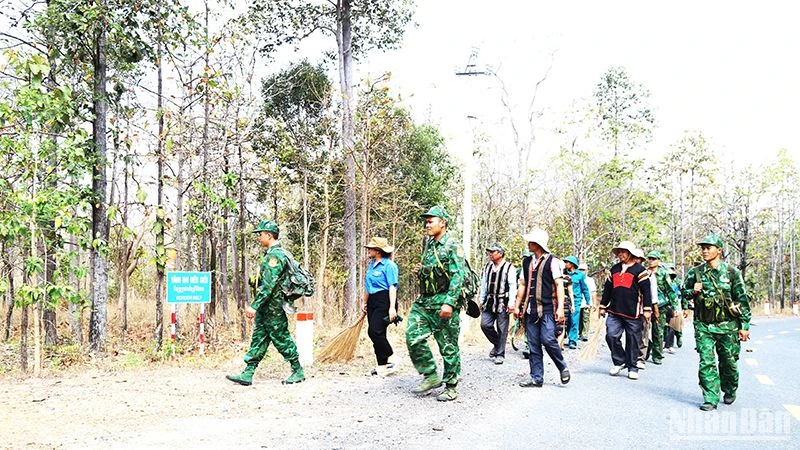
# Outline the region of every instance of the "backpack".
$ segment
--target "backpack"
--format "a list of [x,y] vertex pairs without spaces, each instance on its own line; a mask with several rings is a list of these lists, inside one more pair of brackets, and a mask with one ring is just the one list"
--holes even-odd
[[465,268],[462,285],[461,297],[463,305],[466,307],[466,312],[468,316],[475,318],[479,317],[481,314],[481,310],[480,306],[476,300],[476,298],[480,290],[481,281],[479,276],[471,267],[468,259],[465,258]]
[[284,276],[281,282],[281,290],[285,296],[287,301],[292,302],[298,298],[303,297],[308,297],[313,295],[315,290],[315,280],[311,274],[295,260],[289,252],[286,252],[287,259],[287,263]]

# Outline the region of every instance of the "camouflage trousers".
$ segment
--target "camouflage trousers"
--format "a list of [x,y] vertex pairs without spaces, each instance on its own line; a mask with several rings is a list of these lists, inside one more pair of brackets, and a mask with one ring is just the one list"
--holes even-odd
[[[717,405],[719,401],[720,391],[734,396],[738,387],[739,376],[737,362],[739,358],[741,346],[738,336],[738,325],[734,322],[726,322],[710,324],[695,320],[694,325],[697,351],[699,355],[699,382],[705,402]],[[719,364],[717,368],[717,355],[719,359]]]
[[296,346],[288,329],[288,319],[281,306],[281,301],[273,300],[256,311],[250,347],[244,358],[244,362],[249,366],[257,366],[266,354],[269,345],[271,342],[286,361],[294,364],[298,363],[299,358]]
[[437,369],[435,360],[428,343],[428,338],[433,335],[437,343],[444,362],[444,372],[441,380],[449,385],[457,385],[461,367],[458,341],[460,329],[460,320],[458,310],[454,310],[451,319],[444,319],[439,317],[440,307],[426,307],[414,302],[409,313],[406,334],[406,342],[410,357],[416,370],[421,374],[426,376],[435,373]]

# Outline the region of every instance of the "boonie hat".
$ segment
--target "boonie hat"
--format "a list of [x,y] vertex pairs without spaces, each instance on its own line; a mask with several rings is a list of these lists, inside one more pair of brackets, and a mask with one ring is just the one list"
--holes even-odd
[[369,241],[364,247],[366,248],[379,249],[385,253],[390,254],[394,252],[394,247],[389,245],[388,239],[381,237],[372,237]]

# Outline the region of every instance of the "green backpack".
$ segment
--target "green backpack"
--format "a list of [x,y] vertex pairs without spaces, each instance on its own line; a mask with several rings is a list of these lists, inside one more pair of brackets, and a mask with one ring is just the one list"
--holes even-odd
[[481,281],[479,276],[471,267],[468,259],[465,259],[465,270],[463,278],[461,297],[468,316],[475,318],[479,317],[481,314],[481,309],[479,304],[476,300],[480,290]]
[[285,274],[281,283],[281,289],[285,296],[287,301],[291,302],[301,297],[308,297],[313,295],[315,290],[315,280],[311,274],[295,260],[289,252],[286,252],[287,260],[287,265],[285,269]]

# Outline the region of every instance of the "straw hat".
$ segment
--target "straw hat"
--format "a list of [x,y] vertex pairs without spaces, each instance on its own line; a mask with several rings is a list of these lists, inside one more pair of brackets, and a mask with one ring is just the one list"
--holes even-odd
[[365,248],[379,249],[385,253],[390,254],[394,252],[394,247],[390,246],[387,239],[382,237],[372,237],[369,241],[365,246]]
[[549,237],[548,233],[542,229],[533,229],[531,232],[522,236],[525,242],[533,242],[537,244],[547,253],[549,253],[548,245]]
[[635,244],[633,242],[629,241],[623,241],[611,250],[614,255],[616,255],[621,250],[626,250],[633,255],[635,250],[637,249]]

